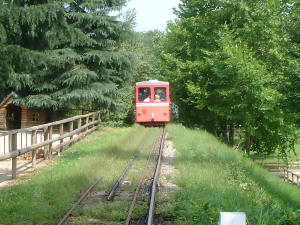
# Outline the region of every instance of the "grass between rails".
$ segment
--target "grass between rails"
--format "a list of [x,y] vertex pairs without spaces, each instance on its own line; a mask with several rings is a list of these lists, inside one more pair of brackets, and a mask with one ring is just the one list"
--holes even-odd
[[212,224],[217,224],[220,212],[245,212],[247,216],[247,225],[285,225],[300,224],[300,212],[299,208],[300,204],[299,189],[290,184],[286,183],[276,176],[257,165],[250,159],[244,158],[242,153],[237,150],[229,148],[221,143],[213,136],[205,131],[197,130],[190,130],[170,123],[167,127],[169,135],[169,139],[172,140],[176,149],[176,161],[175,166],[180,172],[179,176],[173,178],[173,182],[180,186],[180,190],[174,193],[167,202],[162,202],[158,207],[157,211],[161,216],[170,220],[174,221],[174,224],[201,224],[205,225]]
[[[72,205],[99,176],[119,154],[124,151],[124,148],[134,143],[134,138],[147,131],[144,127],[136,127],[118,129],[112,128],[104,128],[89,135],[84,139],[69,148],[61,153],[61,157],[53,159],[53,166],[45,170],[28,180],[17,185],[0,190],[0,224],[57,224],[61,217],[70,209]],[[123,161],[131,161],[132,153],[122,156]],[[136,151],[135,147],[130,146],[127,151]]]
[[[98,224],[114,224],[112,225],[120,224],[124,224],[132,201],[133,195],[140,179],[142,173],[147,163],[150,151],[152,153],[150,158],[154,160],[156,153],[153,148],[153,143],[155,143],[157,137],[163,130],[159,128],[142,128],[148,132],[142,139],[136,140],[135,145],[137,151],[139,148],[139,153],[136,152],[132,157],[132,160],[135,159],[131,167],[132,169],[128,171],[124,178],[124,179],[131,184],[121,186],[119,190],[121,190],[117,196],[111,201],[107,201],[104,196],[98,200],[91,199],[94,203],[92,205],[88,203],[82,207],[78,207],[72,215],[74,216],[73,221],[77,224],[89,224],[93,223]],[[123,165],[117,164],[120,170],[115,177],[111,176],[104,182],[98,184],[94,189],[95,192],[103,190],[107,190],[106,193],[108,193],[108,188],[112,187],[114,183],[119,177],[127,166],[128,165],[124,163]],[[139,217],[139,215],[135,214],[133,215]],[[144,211],[139,212],[144,214]],[[111,185],[106,186],[107,183]]]

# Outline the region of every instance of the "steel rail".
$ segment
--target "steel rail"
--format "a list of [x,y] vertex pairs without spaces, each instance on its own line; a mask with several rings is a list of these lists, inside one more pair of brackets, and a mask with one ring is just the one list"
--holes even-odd
[[128,149],[125,149],[119,156],[115,158],[115,159],[111,164],[101,175],[85,192],[79,199],[76,203],[75,202],[69,211],[68,211],[60,221],[58,224],[59,225],[65,224],[69,218],[71,214],[77,207],[82,201],[90,192],[95,186],[110,170],[126,151]]
[[151,129],[147,136],[143,139],[142,144],[136,152],[134,156],[131,161],[124,170],[122,174],[116,182],[111,190],[109,196],[108,194],[107,200],[109,201],[113,199],[116,192],[116,191],[120,185],[124,177],[127,173],[131,167],[141,150],[144,146],[146,142],[145,141],[150,135],[151,133]]
[[139,182],[133,197],[130,208],[128,212],[126,220],[125,225],[129,225],[132,213],[133,213],[134,206],[135,206],[139,191],[140,191],[141,185],[145,176],[146,171],[150,162],[151,156],[151,152],[150,152],[148,157],[146,166],[145,166],[142,174],[141,174]]
[[148,215],[147,220],[147,225],[152,225],[153,223],[154,214],[155,204],[155,197],[157,182],[160,172],[162,156],[163,148],[164,148],[165,136],[165,127],[164,127],[162,135],[160,144],[159,155],[156,167],[155,174],[153,179],[151,193],[151,197],[150,202]]
[[[151,156],[151,151],[148,157],[148,161],[147,164],[144,168],[143,172],[141,175],[140,180],[136,189],[130,208],[128,212],[127,217],[125,224],[125,225],[129,225],[130,224],[131,216],[133,212],[137,199],[141,186],[145,177],[145,173],[147,172],[148,166],[152,157]],[[164,143],[165,132],[165,128],[164,127],[163,132],[161,136],[164,137],[160,139],[160,147],[159,151],[158,162],[156,163],[161,163],[162,150]],[[160,166],[157,166],[159,164],[156,164],[156,172],[155,170],[154,176],[155,184],[157,179],[159,173],[157,172],[160,170]],[[153,215],[152,210],[154,213],[154,207],[152,207],[152,209],[149,208],[151,220],[153,221]],[[157,191],[155,190],[153,191],[151,191],[151,195],[155,195],[153,194]],[[147,218],[149,218],[149,212],[146,219],[144,219],[144,222],[146,222]],[[154,202],[154,200],[151,201],[153,202],[152,205]],[[152,217],[151,215],[152,213]],[[155,175],[156,174],[158,175]]]
[[[99,181],[103,179],[103,178],[111,169],[122,156],[127,150],[126,148],[119,156],[114,159],[114,160],[110,165],[100,176],[85,192],[73,205],[70,209],[63,217],[58,224],[58,225],[62,225],[66,223],[68,220],[71,214],[78,206],[87,196],[92,190],[99,182]],[[151,129],[147,136],[147,137],[150,135],[151,131]],[[145,142],[144,140],[147,138],[144,138],[143,141],[144,144]]]

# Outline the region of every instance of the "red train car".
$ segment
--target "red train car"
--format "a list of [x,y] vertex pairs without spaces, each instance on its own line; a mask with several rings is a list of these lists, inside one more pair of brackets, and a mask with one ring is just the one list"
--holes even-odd
[[136,84],[136,122],[137,122],[143,125],[147,125],[152,126],[156,125],[161,126],[170,121],[170,107],[171,103],[170,99],[169,82],[165,82],[156,80],[148,80],[150,81],[138,82]]

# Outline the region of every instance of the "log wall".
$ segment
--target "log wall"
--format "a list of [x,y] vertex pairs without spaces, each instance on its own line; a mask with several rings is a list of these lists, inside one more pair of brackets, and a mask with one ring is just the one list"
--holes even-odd
[[5,108],[8,104],[9,103],[5,104],[4,103],[3,107],[0,108],[0,129],[4,130],[8,129],[6,127],[6,108]]
[[21,128],[23,128],[40,125],[45,123],[49,121],[46,120],[47,116],[47,112],[44,110],[36,109],[32,109],[24,107],[22,107],[22,113]]

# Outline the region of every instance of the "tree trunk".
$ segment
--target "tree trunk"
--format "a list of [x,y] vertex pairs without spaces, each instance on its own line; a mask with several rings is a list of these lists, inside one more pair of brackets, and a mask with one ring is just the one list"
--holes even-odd
[[226,123],[224,126],[224,129],[222,129],[222,135],[223,141],[227,144],[229,144],[228,132],[227,125]]
[[247,132],[246,135],[245,147],[246,153],[249,157],[250,155],[250,151],[252,143],[253,136],[251,135]]
[[232,148],[234,145],[234,124],[231,123],[229,129],[229,144]]

